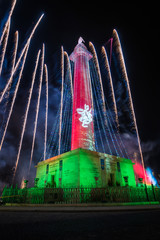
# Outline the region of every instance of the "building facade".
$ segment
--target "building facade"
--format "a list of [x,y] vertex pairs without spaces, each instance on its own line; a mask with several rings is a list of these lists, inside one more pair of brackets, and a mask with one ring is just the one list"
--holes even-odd
[[37,168],[36,178],[38,178],[38,187],[46,187],[69,188],[101,188],[109,186],[136,186],[135,176],[134,175],[133,164],[131,160],[110,155],[93,151],[88,150],[79,148],[74,150],[54,157],[44,161],[38,163]]

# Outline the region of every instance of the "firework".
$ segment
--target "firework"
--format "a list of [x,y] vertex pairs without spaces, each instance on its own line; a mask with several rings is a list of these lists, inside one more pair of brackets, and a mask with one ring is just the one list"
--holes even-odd
[[[13,71],[15,64],[17,52],[18,46],[18,31],[16,31],[15,34],[15,44],[13,54],[12,64],[11,69],[11,73]],[[11,82],[8,88],[6,96],[7,102],[6,100],[5,108],[5,112],[8,104],[8,101],[10,93],[11,85],[12,87],[12,82]],[[12,79],[13,81],[13,78]]]
[[25,48],[23,48],[21,53],[19,59],[18,59],[13,71],[12,72],[10,77],[4,89],[1,94],[0,99],[0,103],[1,103],[6,92],[9,86],[12,81],[12,79],[20,64],[22,58],[26,50],[30,44],[30,42],[32,38],[35,31],[44,15],[43,13],[35,25],[24,47]]
[[116,117],[117,128],[119,129],[118,113],[117,108],[115,97],[113,83],[110,69],[107,55],[106,51],[104,47],[102,47],[102,53],[105,59],[105,66],[108,73],[110,85],[111,88],[112,98],[114,105],[115,119]]
[[0,151],[2,148],[2,147],[6,133],[8,126],[13,110],[14,105],[17,95],[17,94],[19,87],[22,75],[24,68],[24,67],[26,60],[28,52],[29,46],[28,46],[24,55],[24,57],[21,68],[18,79],[16,87],[14,93],[10,109],[9,114],[8,116],[6,125],[4,131],[1,142],[0,147]]
[[12,14],[15,7],[17,1],[15,0],[14,0],[12,4],[10,12],[7,20],[4,27],[0,40],[0,46],[2,42],[7,28],[9,23],[11,19]]
[[46,89],[46,107],[45,122],[45,134],[44,149],[44,161],[46,156],[46,151],[47,137],[47,129],[48,115],[48,71],[46,63],[44,66],[45,75]]
[[91,53],[92,51],[94,61],[97,71],[100,83],[101,89],[101,94],[103,103],[103,107],[104,113],[106,112],[106,108],[105,104],[104,93],[103,88],[101,75],[100,70],[98,59],[94,45],[90,42],[89,41],[89,46],[91,49]]
[[23,126],[22,130],[21,135],[19,146],[17,157],[16,164],[15,168],[14,175],[15,176],[17,168],[18,165],[21,152],[22,145],[23,141],[24,134],[25,132],[26,126],[28,115],[29,110],[30,106],[30,104],[32,96],[33,89],[36,75],[38,64],[39,62],[40,50],[39,50],[36,61],[35,68],[33,74],[31,86],[29,93],[28,101],[26,110],[24,118]]
[[10,28],[10,20],[7,25],[6,32],[5,31],[4,45],[2,49],[1,59],[0,64],[0,77],[1,75],[2,69],[5,55],[8,41],[9,34]]
[[43,78],[44,62],[45,47],[44,43],[42,49],[41,64],[40,80],[39,85],[38,98],[37,102],[36,113],[34,127],[33,138],[32,142],[32,146],[30,160],[29,166],[29,170],[28,174],[30,171],[31,166],[32,162],[33,154],[34,149],[35,141],[37,126],[39,112],[40,102],[41,96],[42,82]]
[[127,86],[129,97],[129,101],[131,113],[133,118],[134,126],[136,131],[138,143],[141,159],[144,172],[145,180],[146,183],[146,174],[145,169],[143,156],[142,151],[140,140],[139,133],[136,120],[132,98],[129,82],[129,81],[128,77],[124,60],[123,54],[119,37],[117,32],[114,28],[113,33],[113,35],[114,39],[118,54],[120,63],[120,65],[122,72],[124,78],[127,84]]
[[63,97],[64,81],[64,54],[63,45],[61,48],[61,69],[62,81],[61,96],[61,103],[60,118],[59,133],[59,145],[58,152],[60,156],[61,141],[61,137],[62,125],[62,118],[63,102]]
[[13,53],[13,59],[12,61],[11,74],[15,66],[17,53],[18,46],[19,34],[17,30],[15,33],[15,45]]
[[69,76],[71,88],[71,92],[72,98],[73,100],[73,88],[72,79],[71,66],[69,57],[67,52],[65,50],[64,52],[65,57],[66,55],[68,70],[69,68]]

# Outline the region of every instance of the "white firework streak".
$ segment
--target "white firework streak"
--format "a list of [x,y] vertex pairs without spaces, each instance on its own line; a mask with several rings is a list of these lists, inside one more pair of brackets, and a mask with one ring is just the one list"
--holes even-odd
[[19,34],[17,30],[15,33],[15,45],[13,55],[12,65],[11,70],[11,74],[13,71],[15,66],[17,53],[18,47]]
[[65,57],[66,56],[68,68],[69,68],[69,75],[71,87],[71,91],[72,99],[73,101],[73,87],[72,80],[71,67],[70,60],[67,52],[65,50],[64,52]]
[[119,130],[119,125],[118,114],[116,102],[115,97],[113,83],[110,69],[109,64],[109,63],[106,51],[103,45],[102,47],[102,52],[104,56],[105,60],[105,66],[107,70],[109,76],[110,86],[111,86],[112,98],[114,105],[114,110],[116,118],[117,127]]
[[12,73],[4,89],[1,94],[0,99],[0,103],[1,103],[6,92],[9,86],[12,81],[12,79],[19,66],[19,65],[24,54],[26,49],[30,44],[30,42],[32,38],[35,31],[44,15],[43,13],[41,16],[34,27],[31,33],[29,38],[28,38],[27,42],[22,50],[21,54],[20,55],[19,59],[18,59],[14,69],[12,72]]
[[[13,71],[15,64],[17,52],[18,46],[18,31],[16,31],[15,34],[15,45],[13,53],[13,57],[12,61],[11,72]],[[9,97],[10,91],[12,83],[12,81],[9,86],[7,91],[6,98],[7,100]],[[8,99],[5,105],[6,108],[8,104],[8,103]],[[5,110],[6,112],[6,109]]]
[[8,40],[10,29],[10,20],[7,25],[6,32],[5,30],[5,35],[6,35],[4,39],[4,45],[2,49],[1,59],[0,64],[0,77],[1,75],[2,69],[4,61],[4,59],[6,51]]
[[145,184],[146,182],[146,173],[144,163],[143,155],[141,145],[137,124],[134,108],[132,98],[129,82],[128,76],[127,73],[124,59],[121,45],[119,37],[117,32],[114,28],[113,33],[114,38],[116,45],[117,43],[117,49],[119,57],[119,62],[120,60],[121,67],[124,77],[125,80],[127,84],[127,86],[129,97],[130,108],[132,115],[135,128],[137,136],[139,149],[142,163],[145,179]]
[[62,128],[61,130],[62,126],[62,118],[63,102],[63,98],[64,82],[64,54],[63,45],[61,48],[61,69],[62,81],[61,96],[61,105],[60,114],[60,118],[59,133],[59,145],[58,152],[60,156],[61,139],[61,134]]
[[26,60],[26,58],[28,53],[29,45],[26,50],[22,64],[21,70],[20,71],[19,76],[15,90],[12,101],[9,113],[7,120],[7,121],[4,132],[2,138],[0,146],[0,151],[1,151],[4,140],[8,126],[12,113],[14,105],[16,98],[20,83],[22,76],[22,72],[23,74],[24,67]]
[[17,1],[15,0],[14,0],[12,4],[10,12],[7,20],[4,27],[0,40],[0,46],[3,40],[4,36],[4,35],[6,31],[9,21],[10,22],[13,11],[15,7]]
[[44,161],[46,157],[46,152],[47,138],[47,132],[48,118],[48,71],[46,63],[44,66],[45,74],[46,89],[46,107],[45,122],[45,134],[44,149]]
[[[27,106],[24,118],[23,126],[22,130],[21,135],[19,146],[17,157],[16,163],[15,167],[14,176],[15,177],[16,172],[19,161],[20,156],[21,152],[22,145],[23,141],[24,133],[25,133],[26,125],[28,117],[29,107],[30,109],[30,104],[32,96],[33,89],[36,75],[37,69],[38,66],[40,53],[42,51],[38,50],[40,51],[38,52],[36,61],[35,68],[33,73],[31,87],[29,91],[29,94]],[[14,181],[14,178],[13,179]]]
[[42,49],[41,64],[40,80],[39,85],[38,98],[37,102],[36,113],[34,127],[33,137],[32,144],[31,154],[30,159],[29,167],[28,176],[29,174],[32,162],[33,154],[34,149],[35,141],[37,126],[39,112],[40,102],[41,95],[42,83],[43,78],[44,62],[45,46],[44,43]]
[[[96,67],[98,74],[99,79],[101,88],[101,93],[103,104],[103,108],[105,114],[106,112],[106,108],[105,104],[104,93],[103,89],[102,80],[101,76],[100,69],[98,61],[98,59],[94,45],[93,46],[92,42],[89,42],[89,46],[91,49],[93,56],[93,57]],[[107,124],[107,116],[105,120],[106,122]]]

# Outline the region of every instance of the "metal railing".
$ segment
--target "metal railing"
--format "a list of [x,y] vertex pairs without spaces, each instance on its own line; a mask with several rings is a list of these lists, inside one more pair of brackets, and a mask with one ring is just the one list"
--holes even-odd
[[138,202],[153,202],[157,201],[160,202],[160,188],[154,187],[153,186],[149,187],[143,186],[145,187],[117,187],[95,188],[36,188],[27,188],[21,189],[5,188],[0,198],[3,203],[18,203],[41,204],[50,203],[61,204],[65,204],[88,203],[115,203]]

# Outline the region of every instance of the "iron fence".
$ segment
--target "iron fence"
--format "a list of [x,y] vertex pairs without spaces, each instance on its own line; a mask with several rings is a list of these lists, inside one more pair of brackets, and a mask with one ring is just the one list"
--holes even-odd
[[4,188],[1,199],[3,203],[19,203],[40,204],[50,203],[55,204],[66,204],[89,203],[115,203],[138,202],[153,202],[157,201],[160,202],[160,188],[151,186],[152,187],[143,186],[145,187],[117,187],[95,188],[36,188],[38,187],[32,188],[26,188],[22,189],[14,188]]

